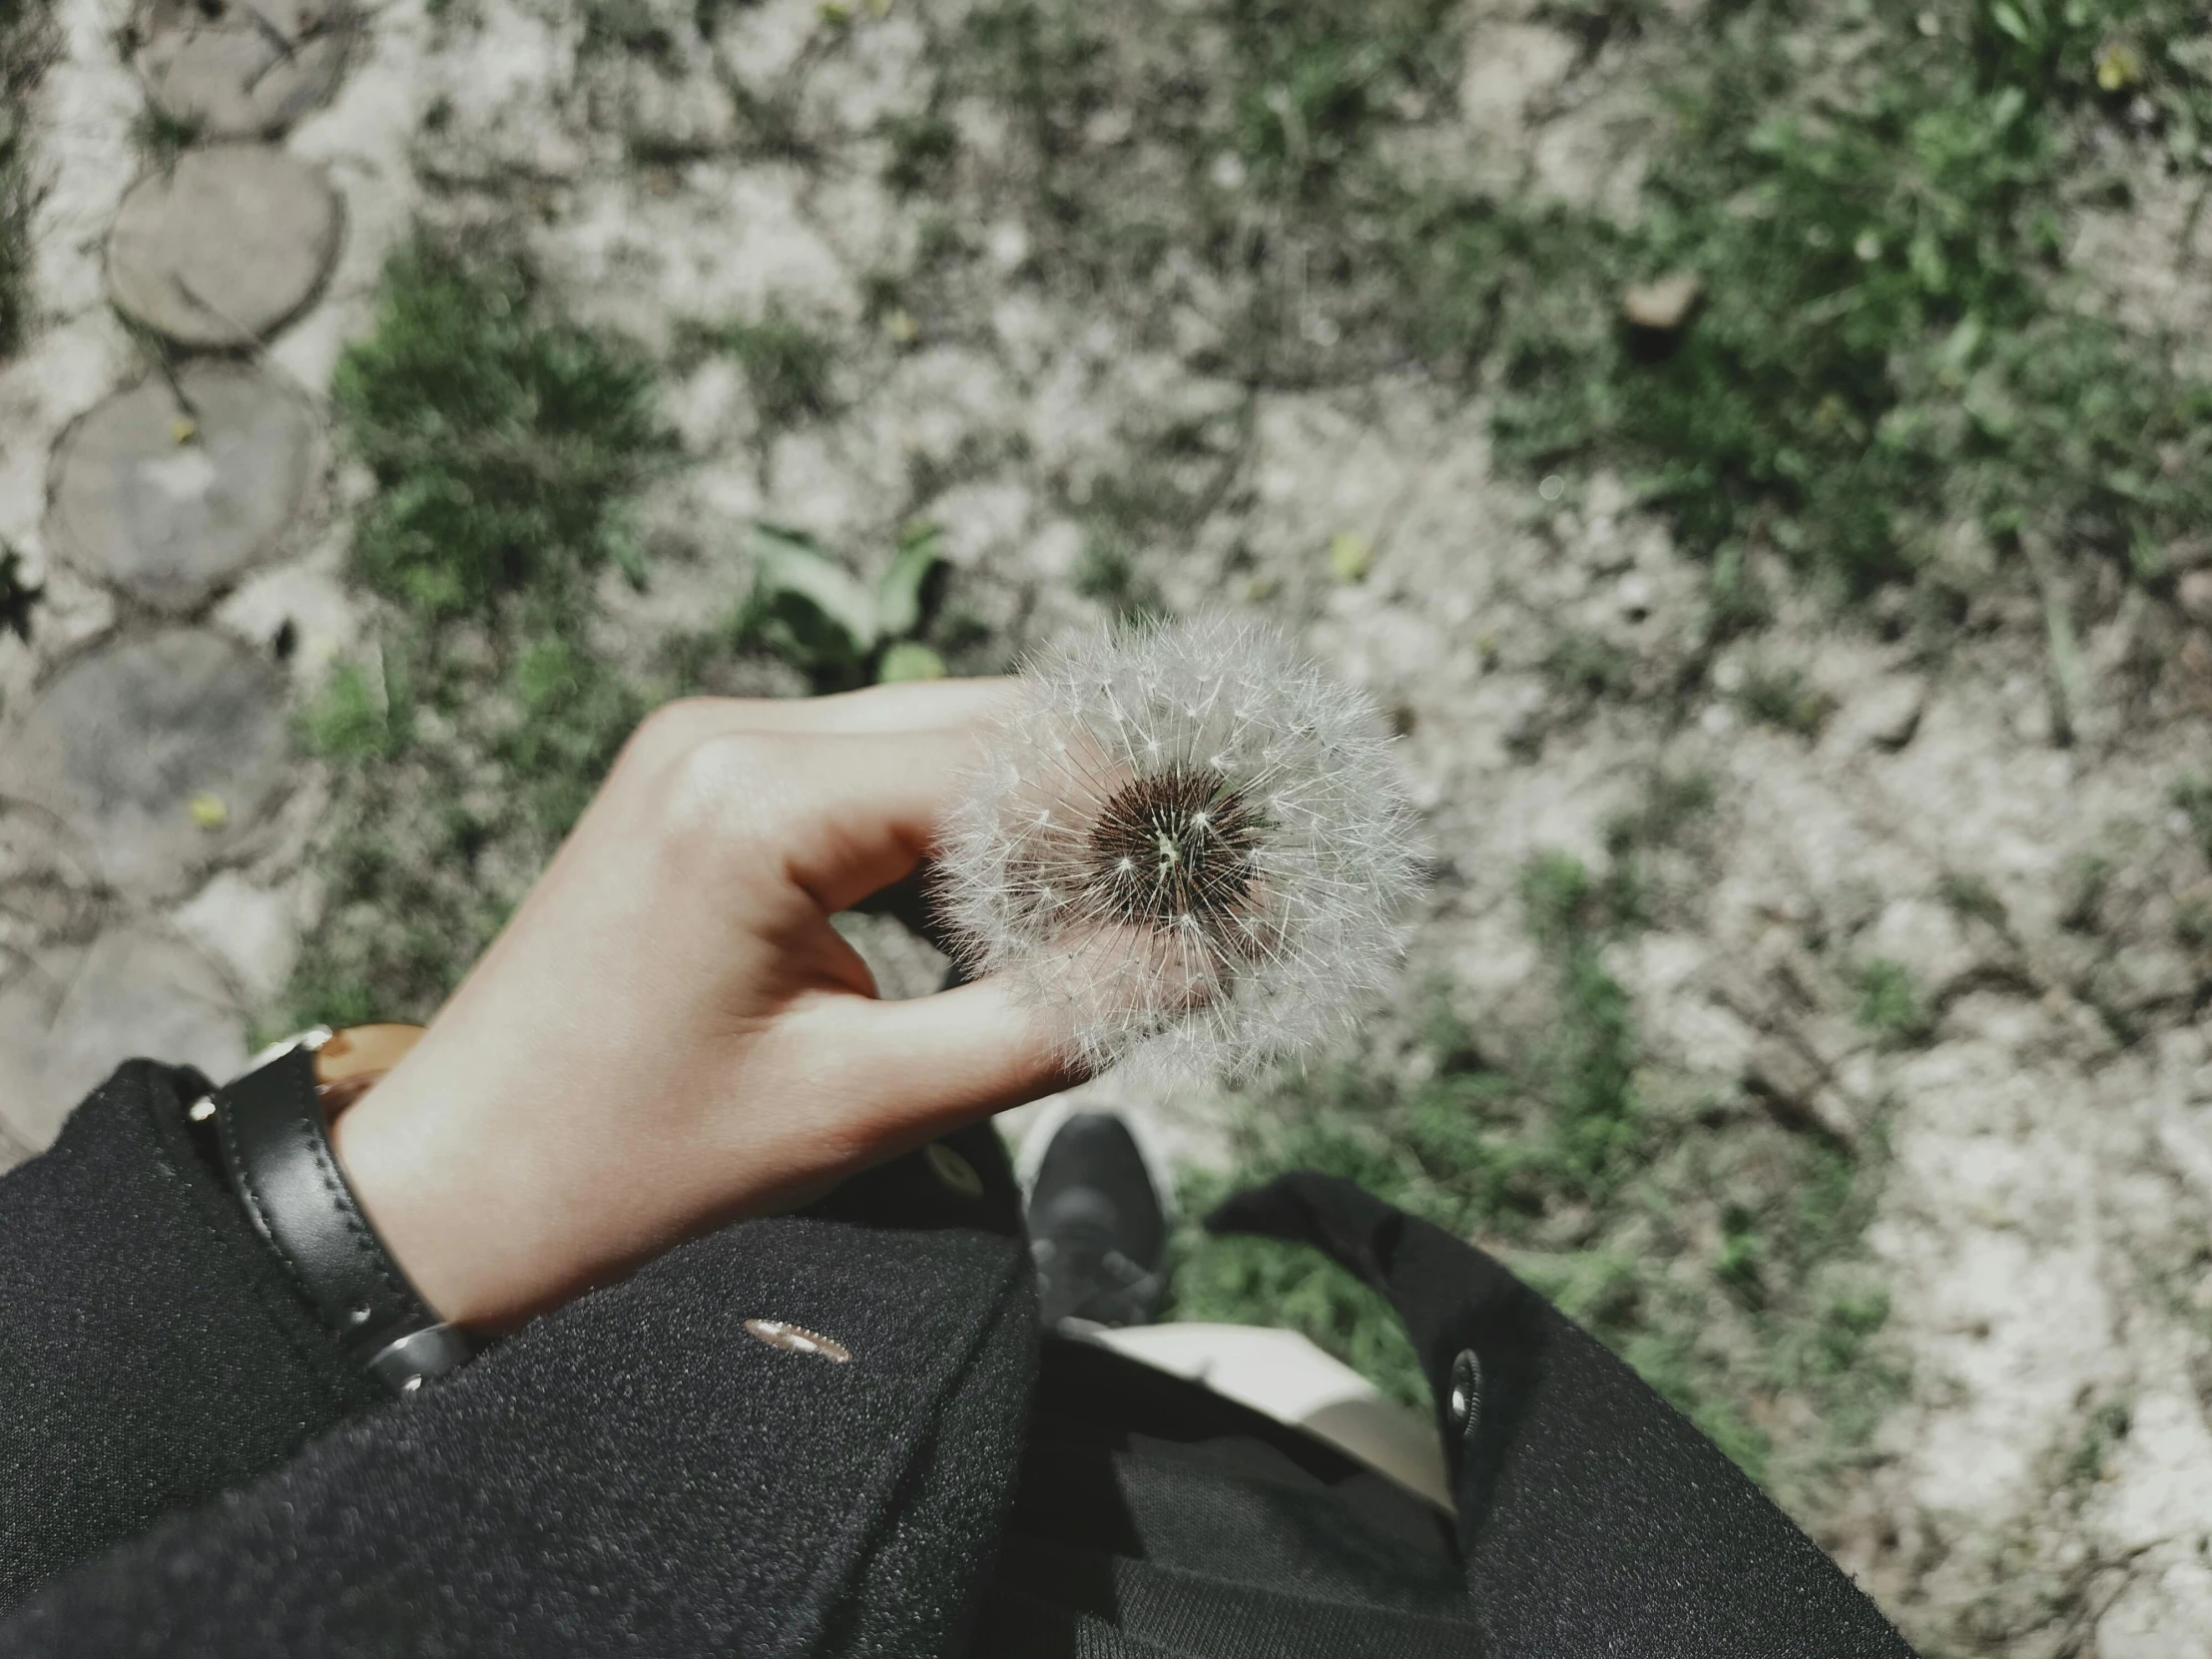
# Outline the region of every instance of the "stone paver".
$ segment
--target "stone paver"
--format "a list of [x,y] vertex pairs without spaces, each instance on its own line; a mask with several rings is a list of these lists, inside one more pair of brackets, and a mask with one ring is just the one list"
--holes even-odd
[[50,940],[90,936],[108,906],[91,851],[57,815],[33,804],[0,797],[0,984]]
[[[191,129],[194,142],[123,190],[116,161],[134,147],[118,122],[119,38],[97,0],[59,0],[64,51],[48,78],[58,112],[47,203],[63,204],[40,235],[66,257],[37,271],[42,329],[7,373],[41,395],[0,404],[0,452],[15,452],[14,480],[37,477],[20,460],[45,451],[44,518],[32,535],[31,490],[4,515],[53,599],[32,639],[0,638],[8,697],[0,707],[0,1170],[47,1143],[71,1103],[128,1052],[191,1060],[220,1075],[243,1058],[249,1004],[265,1004],[287,969],[307,903],[271,811],[291,783],[286,672],[237,637],[297,639],[293,612],[248,620],[233,613],[245,593],[289,594],[283,580],[327,565],[308,506],[325,479],[320,417],[312,392],[264,361],[194,359],[174,351],[259,349],[317,299],[346,235],[339,196],[319,166],[263,143],[332,99],[354,58],[376,66],[385,96],[360,110],[329,109],[301,145],[316,158],[370,167],[415,111],[393,88],[412,84],[420,27],[371,34],[359,0],[136,0],[130,68],[154,109]],[[168,338],[160,366],[109,309]],[[371,255],[397,232],[372,206],[367,239]],[[222,620],[229,632],[165,623],[147,612]],[[248,859],[278,864],[272,886]]]
[[153,106],[210,139],[266,137],[279,132],[328,97],[342,72],[355,24],[351,9],[333,0],[156,0],[143,12],[143,45],[134,60]]
[[52,810],[83,838],[104,883],[138,896],[172,896],[185,890],[197,875],[235,851],[282,788],[288,756],[282,678],[271,663],[222,636],[198,629],[174,629],[96,649],[68,665],[43,691],[0,758],[11,793]]
[[315,471],[316,424],[306,401],[272,375],[227,362],[188,364],[174,379],[154,373],[93,408],[65,437],[57,453],[50,530],[52,544],[80,568],[149,604],[172,611],[190,611],[268,555],[302,507]]
[[231,348],[255,344],[304,306],[317,290],[336,254],[342,222],[338,199],[318,170],[276,149],[251,145],[223,145],[182,154],[170,171],[149,173],[123,199],[108,243],[108,277],[115,301],[127,314],[185,346]]
[[128,925],[104,932],[88,944],[52,945],[0,984],[0,1134],[34,1151],[49,1144],[74,1105],[119,1063],[118,1034],[128,1033],[129,1052],[178,1064],[193,1064],[219,1078],[238,1069],[245,1057],[244,1028],[234,993],[204,956],[178,939],[144,925]]

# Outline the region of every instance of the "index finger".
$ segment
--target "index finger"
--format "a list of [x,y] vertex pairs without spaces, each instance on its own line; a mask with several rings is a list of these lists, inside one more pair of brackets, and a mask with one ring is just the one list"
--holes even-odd
[[785,766],[787,810],[778,832],[788,875],[830,913],[841,910],[904,877],[935,849],[942,827],[984,755],[984,731],[973,725],[925,731],[779,736],[766,740],[780,748],[790,746]]
[[779,699],[695,697],[664,705],[654,717],[665,727],[674,726],[696,739],[745,733],[851,734],[931,731],[977,724],[1005,707],[1019,683],[1009,676],[909,682],[818,697]]

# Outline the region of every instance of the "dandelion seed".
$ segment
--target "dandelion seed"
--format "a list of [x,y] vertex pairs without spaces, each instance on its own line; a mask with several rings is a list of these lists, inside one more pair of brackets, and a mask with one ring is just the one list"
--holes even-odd
[[1061,1031],[1072,1059],[1094,1070],[1123,1060],[1161,1081],[1241,1073],[1323,1043],[1351,1026],[1363,1001],[1388,988],[1402,941],[1401,917],[1417,880],[1409,810],[1393,774],[1382,723],[1361,695],[1331,683],[1269,630],[1219,620],[1133,629],[1049,652],[1026,672],[1027,696],[997,734],[990,759],[968,781],[940,847],[939,907],[971,973],[1001,973]]

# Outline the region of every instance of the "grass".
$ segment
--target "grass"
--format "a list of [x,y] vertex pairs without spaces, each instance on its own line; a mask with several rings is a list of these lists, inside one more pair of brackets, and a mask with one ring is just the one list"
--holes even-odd
[[[1160,351],[1251,392],[1317,392],[1400,370],[1489,406],[1497,461],[1533,479],[1614,471],[1708,571],[1706,641],[1758,633],[1790,572],[1847,599],[1906,589],[1933,633],[1956,623],[1974,581],[1945,550],[1969,531],[2011,576],[2038,542],[2162,592],[2166,549],[2212,509],[2212,392],[2175,368],[2171,343],[2108,320],[2065,261],[2067,215],[2173,179],[2201,188],[2212,88],[2199,8],[2172,0],[1744,0],[1688,10],[1626,0],[1559,0],[1539,17],[1579,38],[1594,75],[1624,42],[1663,77],[1641,211],[1627,217],[1483,192],[1417,160],[1418,140],[1448,126],[1464,49],[1443,0],[1211,0],[1111,14],[1067,0],[982,0],[934,42],[932,103],[878,131],[884,188],[930,209],[905,267],[870,274],[868,325],[896,344],[952,339],[1013,281],[1080,315],[1118,313],[1130,351]],[[1649,1066],[1615,952],[1665,913],[1714,797],[1710,781],[1659,774],[1604,830],[1602,863],[1543,855],[1521,880],[1542,1011],[1478,1032],[1439,1009],[1334,1067],[1280,1080],[1246,1098],[1234,1171],[1192,1184],[1194,1205],[1292,1166],[1332,1169],[1493,1250],[1593,1328],[1801,1515],[1860,1454],[1896,1382],[1881,1341],[1886,1305],[1860,1243],[1886,1161],[1879,1131],[1847,1149]],[[349,354],[335,394],[342,435],[378,486],[356,517],[357,575],[387,607],[381,649],[341,667],[300,724],[335,773],[326,917],[292,995],[297,1015],[422,1012],[498,925],[643,705],[685,678],[620,668],[592,647],[591,591],[610,568],[645,573],[627,507],[666,452],[651,414],[653,368],[617,340],[563,323],[520,263],[457,259],[425,243],[394,263],[373,336]],[[1045,484],[1087,536],[1076,587],[1118,616],[1156,610],[1166,555],[1220,498],[1217,437],[1127,434],[1130,455],[1100,482]],[[1305,1252],[1193,1237],[1176,1288],[1185,1315],[1294,1324],[1409,1399],[1424,1392],[1394,1323],[1370,1294]],[[846,345],[774,311],[693,331],[684,348],[728,352],[745,372],[766,435],[837,414]],[[1901,964],[1874,959],[1854,972],[1859,1022],[1888,1047],[1931,1039],[1931,998]],[[1747,718],[1811,739],[1829,708],[1800,672],[1754,665],[1735,696]],[[1584,701],[1634,693],[1638,660],[1597,636],[1565,636],[1544,667]],[[1623,287],[1687,273],[1703,297],[1675,329],[1633,328],[1619,314]],[[589,38],[622,51],[667,53],[673,37],[629,0],[594,5]],[[967,194],[1028,221],[1019,276],[993,269]],[[756,152],[805,154],[790,92],[744,104]],[[818,685],[866,679],[920,640],[887,635],[812,672]],[[1005,136],[967,149],[946,112],[992,104]],[[2212,785],[2184,784],[2173,798],[2212,856]],[[1955,883],[1942,896],[1960,915],[2004,925],[1994,893]],[[2107,872],[2083,869],[2069,925],[2092,926]],[[1207,296],[1198,344],[1169,331],[1191,291]]]
[[760,320],[734,320],[686,329],[680,344],[685,352],[718,352],[734,358],[745,375],[765,438],[770,439],[785,429],[833,414],[835,406],[832,378],[839,354],[835,340],[773,304]]
[[[2212,75],[2200,14],[2175,0],[1876,0],[1842,9],[1799,0],[1744,0],[1677,21],[1662,8],[1618,4],[1553,8],[1588,43],[1642,36],[1641,62],[1662,67],[1660,132],[1637,216],[1625,223],[1563,205],[1492,196],[1398,161],[1399,140],[1449,106],[1460,64],[1451,8],[1431,0],[1230,0],[1148,13],[1144,27],[1113,31],[1072,0],[1001,0],[973,13],[945,59],[954,86],[1002,105],[1033,197],[1034,264],[1047,282],[1141,312],[1164,249],[1198,262],[1234,304],[1221,366],[1255,384],[1328,382],[1405,363],[1492,395],[1497,453],[1532,477],[1614,468],[1714,573],[1710,626],[1718,635],[1759,625],[1769,601],[1747,572],[1769,554],[1846,597],[1905,583],[1925,597],[1915,615],[1947,627],[1973,580],[1944,557],[1961,525],[2009,556],[2030,537],[2162,587],[2166,549],[2212,514],[2212,388],[2176,369],[2171,345],[2099,316],[2065,267],[2065,204],[2123,204],[2146,169],[2204,173]],[[1677,330],[1633,329],[1618,314],[1625,286],[1694,274],[1704,298]],[[1103,153],[1087,140],[1094,116],[1127,109],[1146,141]],[[936,164],[938,134],[919,130],[910,168]]]
[[1595,634],[1569,633],[1562,635],[1547,653],[1542,666],[1547,676],[1560,688],[1586,698],[1618,697],[1628,690],[1633,681],[1634,663],[1628,652]]
[[2189,777],[2176,782],[2170,789],[2169,798],[2172,805],[2183,817],[2191,833],[2208,862],[2212,860],[2212,780],[2200,777]]
[[901,197],[925,196],[940,190],[951,178],[959,153],[959,130],[935,107],[913,115],[886,117],[879,130],[889,152],[882,174],[883,182]]
[[467,260],[419,239],[387,264],[372,333],[347,350],[333,378],[332,399],[350,450],[374,474],[378,492],[355,523],[354,570],[360,581],[413,617],[430,622],[487,617],[504,606],[524,604],[556,630],[574,626],[588,579],[610,562],[635,575],[641,563],[624,506],[669,448],[650,411],[655,373],[643,356],[598,334],[544,318],[528,268],[514,261]]
[[2001,933],[2009,930],[2009,917],[2001,898],[1987,877],[1973,873],[1947,871],[1938,879],[1937,892],[1944,904],[1963,919],[1977,920]]
[[1127,544],[1110,529],[1095,528],[1087,538],[1071,580],[1076,592],[1103,605],[1117,621],[1139,621],[1164,614],[1168,606],[1158,584],[1148,576]]
[[492,935],[588,799],[615,751],[662,688],[627,674],[590,644],[593,585],[609,566],[643,579],[627,506],[669,452],[653,413],[654,368],[626,343],[554,315],[526,263],[491,253],[465,256],[420,237],[386,263],[372,330],[345,351],[332,384],[342,444],[372,474],[376,489],[353,513],[353,577],[383,601],[376,647],[338,666],[297,720],[301,744],[331,767],[332,803],[318,859],[329,902],[283,1000],[286,1021],[421,1017],[433,1009]]
[[132,125],[133,140],[149,161],[166,172],[174,167],[179,156],[200,140],[201,128],[197,122],[170,114],[149,104],[135,118]]
[[[1879,1138],[1854,1153],[1709,1100],[1683,1100],[1643,1066],[1631,999],[1607,965],[1607,948],[1641,928],[1650,899],[1636,866],[1694,838],[1713,798],[1709,780],[1660,774],[1611,828],[1608,869],[1596,872],[1561,852],[1537,856],[1522,873],[1522,909],[1551,987],[1546,1013],[1523,1030],[1474,1033],[1438,1000],[1412,1040],[1420,1064],[1403,1067],[1381,1042],[1312,1075],[1283,1078],[1245,1100],[1235,1168],[1187,1181],[1185,1207],[1197,1214],[1231,1190],[1301,1167],[1342,1175],[1494,1253],[1595,1332],[1751,1473],[1801,1514],[1817,1510],[1839,1472],[1861,1457],[1899,1380],[1879,1340],[1888,1306],[1860,1244],[1886,1164]],[[1426,1406],[1426,1389],[1401,1332],[1380,1298],[1314,1253],[1265,1241],[1209,1238],[1187,1231],[1174,1293],[1179,1317],[1290,1325],[1405,1400]]]
[[[2163,342],[2139,338],[2068,303],[2056,201],[2083,184],[2096,138],[2126,130],[2117,96],[2093,85],[2099,43],[2132,37],[2172,106],[2175,134],[2194,133],[2212,83],[2174,56],[2187,18],[2178,6],[1975,3],[1926,7],[1881,1],[1861,9],[1864,25],[1808,47],[1808,9],[1778,3],[1716,9],[1702,45],[1706,66],[1676,89],[1677,135],[1659,154],[1636,229],[1570,228],[1598,278],[1574,305],[1550,298],[1508,330],[1498,371],[1511,391],[1499,437],[1530,465],[1629,464],[1688,549],[1712,558],[1737,547],[1768,547],[1855,593],[1929,571],[1948,525],[1975,521],[2003,545],[2034,533],[2156,578],[2164,546],[2201,519],[2208,500],[2200,472],[2212,391],[2173,372]],[[1599,319],[1613,283],[1676,272],[1698,274],[1706,302],[1661,350]],[[2200,167],[2200,147],[2184,139],[2176,161]]]
[[[781,683],[827,688],[945,673],[947,655],[972,668],[991,653],[964,633],[956,607],[939,613],[944,561],[933,525],[909,524],[872,589],[804,538],[758,525],[756,538],[782,539],[787,592],[732,593],[730,614],[668,639],[646,663],[616,661],[595,640],[599,585],[612,573],[641,586],[650,575],[633,522],[637,494],[674,460],[673,442],[654,412],[662,368],[621,337],[566,321],[522,258],[495,250],[464,253],[420,235],[386,262],[371,332],[346,349],[333,378],[332,403],[344,449],[371,472],[375,489],[352,513],[353,579],[381,602],[372,648],[338,665],[296,718],[299,743],[331,768],[333,797],[317,858],[328,901],[278,1013],[283,1024],[427,1016],[489,941],[589,800],[622,743],[654,703],[703,686],[741,657],[780,654],[790,664]],[[765,321],[705,330],[677,350],[727,349],[741,358],[767,416],[827,410],[828,343],[774,311]]]
[[1889,1048],[1907,1048],[1923,1045],[1933,1037],[1936,1024],[1936,1014],[1912,973],[1903,965],[1887,958],[1872,958],[1857,969],[1858,1000],[1855,1011],[1858,1024]]
[[1735,700],[1748,719],[1806,738],[1815,737],[1833,709],[1833,700],[1813,686],[1802,670],[1792,666],[1755,663],[1748,668]]

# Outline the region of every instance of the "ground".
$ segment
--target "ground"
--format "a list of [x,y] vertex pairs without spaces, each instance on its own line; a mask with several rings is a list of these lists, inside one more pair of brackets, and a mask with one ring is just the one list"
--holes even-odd
[[[1186,1165],[1185,1204],[1297,1163],[1340,1169],[1495,1250],[1595,1327],[1776,1493],[1930,1653],[2132,1656],[2183,1652],[2212,1611],[2212,640],[2205,202],[2212,37],[2158,0],[1943,0],[1931,4],[1159,0],[1108,10],[1049,0],[448,0],[294,20],[343,70],[321,108],[207,106],[129,61],[187,25],[158,10],[121,36],[92,0],[15,7],[0,137],[0,1147],[35,1150],[84,1086],[135,1048],[221,1067],[300,1018],[425,1014],[517,898],[640,710],[685,689],[796,696],[886,677],[1002,669],[1039,642],[1119,616],[1220,609],[1270,617],[1388,713],[1431,857],[1403,991],[1355,1052],[1243,1091],[1123,1103]],[[1175,1295],[1188,1315],[1288,1319],[1405,1393],[1408,1361],[1362,1294],[1306,1259],[1188,1233]],[[881,916],[853,923],[894,993],[928,984],[929,950]],[[251,282],[207,223],[228,211],[259,228]],[[282,157],[208,163],[232,123]]]

